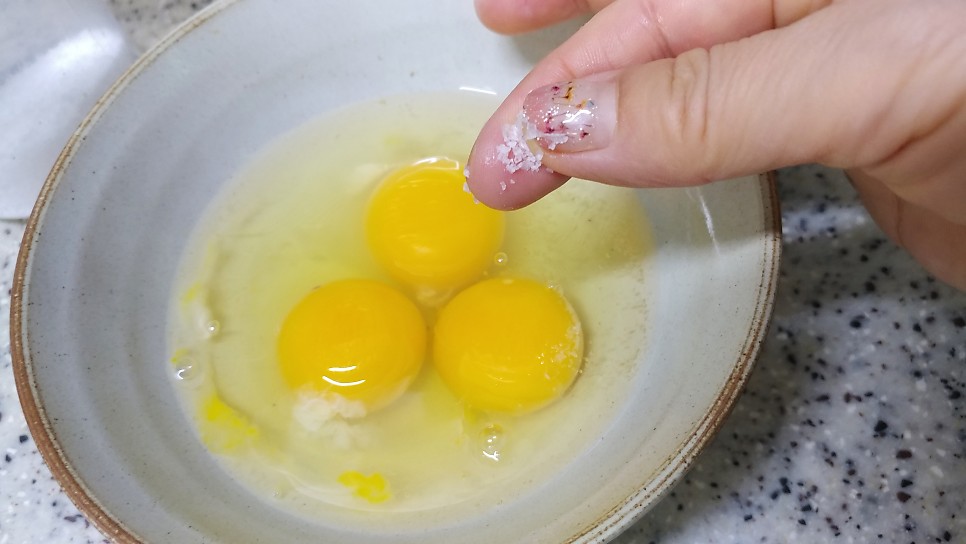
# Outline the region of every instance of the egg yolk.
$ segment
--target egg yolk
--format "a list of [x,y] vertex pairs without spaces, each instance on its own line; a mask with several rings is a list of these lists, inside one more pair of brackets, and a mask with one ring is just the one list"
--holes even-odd
[[401,395],[415,377],[425,357],[427,337],[426,325],[418,308],[406,297],[395,289],[377,281],[354,279],[329,283],[309,293],[292,309],[283,322],[278,338],[277,351],[282,377],[292,389],[325,395],[336,394],[350,401],[360,401],[367,412],[383,407]]
[[533,411],[550,403],[561,396],[573,382],[580,368],[583,355],[583,336],[580,322],[567,300],[554,289],[532,280],[503,278],[495,278],[475,284],[457,295],[441,310],[434,331],[433,361],[444,381],[455,394],[471,406],[487,411],[518,413]]
[[502,242],[504,227],[503,214],[476,202],[464,188],[465,179],[458,162],[441,158],[420,161],[392,172],[378,187],[370,202],[366,220],[366,232],[370,249],[379,263],[397,279],[414,287],[447,290],[461,287],[477,279],[491,263]]

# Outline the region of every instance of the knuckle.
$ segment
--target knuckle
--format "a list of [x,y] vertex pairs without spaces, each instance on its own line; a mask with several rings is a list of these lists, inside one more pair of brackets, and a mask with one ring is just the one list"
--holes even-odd
[[712,53],[704,49],[694,49],[675,58],[671,63],[668,81],[668,101],[665,113],[663,136],[670,139],[671,149],[675,151],[670,159],[702,180],[708,180],[716,165],[714,148],[711,144],[710,123],[710,82],[712,70]]

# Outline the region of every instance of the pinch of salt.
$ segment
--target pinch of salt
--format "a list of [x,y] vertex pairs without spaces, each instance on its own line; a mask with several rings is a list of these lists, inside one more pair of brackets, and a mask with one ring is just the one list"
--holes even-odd
[[559,133],[551,133],[547,134],[543,134],[539,136],[546,144],[550,150],[554,150],[557,146],[565,143],[569,140],[569,136],[565,134]]
[[503,143],[497,146],[496,151],[497,158],[505,167],[508,172],[513,173],[519,170],[525,170],[535,172],[539,170],[542,164],[543,153],[539,149],[535,154],[528,145],[528,141],[536,139],[540,135],[534,123],[528,121],[521,111],[514,124],[505,124],[502,128]]

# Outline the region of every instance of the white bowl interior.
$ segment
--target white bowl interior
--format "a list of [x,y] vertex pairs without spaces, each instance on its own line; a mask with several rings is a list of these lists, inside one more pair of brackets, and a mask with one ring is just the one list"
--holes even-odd
[[[40,405],[44,430],[60,450],[47,458],[71,474],[57,474],[72,481],[106,516],[98,525],[152,542],[387,542],[400,535],[350,535],[268,507],[231,479],[198,442],[169,385],[165,355],[167,304],[184,242],[212,197],[252,155],[281,134],[337,105],[398,93],[477,87],[505,94],[525,74],[532,62],[568,33],[564,28],[517,40],[491,34],[476,22],[470,1],[424,0],[397,9],[375,0],[343,2],[243,0],[209,11],[140,62],[85,126],[49,182],[35,226],[24,247],[28,248],[20,316],[29,401]],[[522,499],[455,525],[434,528],[411,538],[423,542],[599,541],[611,537],[673,483],[724,417],[750,366],[767,319],[777,264],[776,207],[768,183],[756,177],[695,189],[640,192],[655,236],[649,309],[641,318],[650,340],[633,379],[632,394],[609,429],[601,429],[599,443],[558,477]]]

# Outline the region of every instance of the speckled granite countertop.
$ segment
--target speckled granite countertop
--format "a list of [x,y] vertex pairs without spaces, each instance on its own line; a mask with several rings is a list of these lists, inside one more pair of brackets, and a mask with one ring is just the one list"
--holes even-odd
[[[772,324],[749,385],[720,433],[679,486],[645,518],[616,541],[621,544],[674,543],[833,542],[941,543],[966,541],[966,296],[932,280],[902,251],[889,242],[867,216],[841,172],[810,166],[782,170],[778,176],[785,236],[783,263]],[[8,339],[9,290],[23,223],[0,221],[0,451],[0,544],[106,542],[68,500],[45,467],[28,432],[13,385]],[[113,8],[138,47],[144,49],[208,1],[112,0]]]

